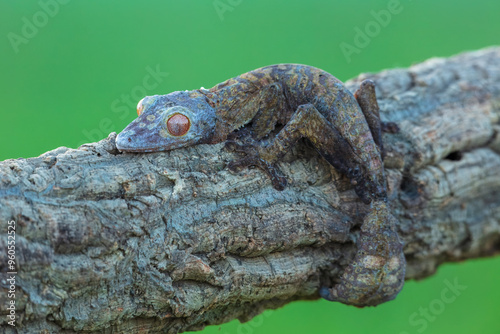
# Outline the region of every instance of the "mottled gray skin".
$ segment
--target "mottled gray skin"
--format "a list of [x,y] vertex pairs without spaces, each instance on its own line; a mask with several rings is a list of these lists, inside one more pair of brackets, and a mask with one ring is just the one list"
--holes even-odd
[[[404,261],[389,275],[378,275],[369,281],[365,276],[373,274],[373,268],[364,268],[366,249],[374,249],[370,256],[377,256],[386,273],[395,257],[402,256],[401,245],[394,231],[394,219],[390,219],[386,204],[387,198],[382,156],[381,126],[373,82],[365,80],[354,96],[332,75],[315,67],[293,64],[281,64],[261,68],[225,81],[208,90],[204,89],[172,93],[167,95],[147,97],[142,102],[143,112],[117,136],[116,143],[118,150],[128,152],[147,152],[162,151],[204,143],[212,144],[227,141],[226,145],[244,153],[246,157],[228,164],[229,170],[238,170],[251,165],[261,167],[269,176],[274,188],[282,191],[286,186],[286,179],[275,165],[300,138],[307,138],[319,153],[334,167],[349,177],[359,197],[366,203],[371,203],[374,208],[364,223],[358,245],[360,251],[339,284],[332,289],[322,288],[320,293],[324,298],[360,306],[374,305],[394,298],[402,287],[404,274]],[[188,132],[178,137],[170,134],[166,126],[167,119],[176,114],[181,114],[189,118],[190,126]],[[392,277],[399,277],[396,283],[392,281]],[[346,274],[354,270],[358,275]],[[393,237],[384,237],[388,233]]]
[[[117,148],[122,151],[129,152],[151,152],[171,150],[177,148],[189,146],[201,143],[208,143],[213,135],[215,124],[215,109],[208,103],[205,95],[197,91],[179,91],[164,95],[158,95],[145,97],[141,102],[145,109],[140,116],[129,124],[117,137],[116,142]],[[177,113],[181,113],[187,116],[191,121],[191,126],[190,130],[186,135],[179,137],[173,136],[167,131],[166,124],[168,118]]]

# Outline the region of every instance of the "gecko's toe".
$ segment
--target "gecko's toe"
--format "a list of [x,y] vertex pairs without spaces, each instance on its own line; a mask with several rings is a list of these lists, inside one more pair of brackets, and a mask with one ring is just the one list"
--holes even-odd
[[232,161],[227,164],[227,167],[230,171],[235,172],[239,172],[247,166],[246,164],[242,163],[242,161],[240,160],[236,161]]
[[225,142],[225,149],[232,152],[237,152],[246,153],[247,150],[246,150],[244,146],[240,144],[233,140],[229,140]]
[[270,179],[274,189],[279,190],[277,191],[282,191],[287,187],[288,183],[286,178],[276,164],[270,163],[264,160],[260,159],[258,161],[258,167],[267,173]]
[[234,172],[238,172],[247,167],[252,166],[259,166],[259,158],[254,155],[248,155],[240,159],[232,161],[227,164],[227,168],[232,171]]
[[258,167],[268,175],[272,184],[273,188],[279,191],[283,191],[288,184],[286,177],[282,174],[280,170],[277,166],[259,158],[258,156],[254,155],[248,155],[243,158],[238,160],[232,161],[227,164],[228,169],[233,172],[239,172],[245,168],[252,166]]

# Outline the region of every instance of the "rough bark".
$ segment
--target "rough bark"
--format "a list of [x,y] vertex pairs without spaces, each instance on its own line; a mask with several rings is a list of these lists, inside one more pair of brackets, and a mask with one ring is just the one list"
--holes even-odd
[[[273,189],[266,175],[258,169],[249,169],[235,175],[224,168],[237,154],[226,151],[223,144],[198,146],[161,153],[141,154],[119,154],[114,146],[115,133],[106,139],[74,149],[61,147],[36,158],[9,160],[0,163],[0,217],[1,221],[0,256],[1,299],[6,301],[7,221],[16,220],[16,244],[17,278],[16,303],[18,322],[26,333],[67,333],[82,332],[105,333],[172,333],[192,330],[238,318],[248,320],[265,309],[279,307],[293,300],[318,298],[320,284],[333,284],[354,255],[359,225],[368,208],[360,202],[346,179],[325,162],[305,143],[299,144],[280,165],[290,184],[282,193]],[[500,247],[500,48],[491,48],[446,59],[433,59],[406,69],[398,69],[362,75],[346,84],[352,92],[365,77],[376,81],[382,120],[397,122],[400,133],[383,135],[387,156],[385,162],[392,210],[399,221],[399,231],[408,263],[407,280],[431,275],[441,263],[497,254]],[[0,333],[13,333],[6,323],[6,302],[0,304]]]

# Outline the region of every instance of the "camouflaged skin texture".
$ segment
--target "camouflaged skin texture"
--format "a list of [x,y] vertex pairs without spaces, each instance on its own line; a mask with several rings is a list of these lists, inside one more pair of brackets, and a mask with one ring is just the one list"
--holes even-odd
[[[116,146],[120,151],[129,152],[148,152],[167,151],[177,148],[189,146],[202,143],[206,143],[210,141],[215,127],[215,109],[208,103],[210,102],[205,95],[196,90],[194,91],[179,91],[164,95],[147,96],[137,104],[144,108],[138,117],[133,121],[121,132],[117,135],[116,142]],[[184,114],[190,121],[190,129],[184,136],[174,136],[168,131],[167,121],[176,114]]]
[[394,299],[401,290],[404,283],[406,262],[403,252],[403,246],[395,229],[397,221],[391,214],[384,202],[375,202],[372,206],[372,210],[364,219],[357,245],[358,249],[354,261],[348,265],[341,278],[340,283],[331,288],[320,288],[320,295],[324,298],[331,301],[339,301],[346,304],[354,305],[359,307],[372,306]]
[[[362,86],[358,92],[366,108],[362,111],[357,100],[343,85],[340,81],[330,74],[315,67],[293,64],[280,64],[257,69],[228,80],[215,86],[209,90],[210,98],[213,102],[216,110],[216,126],[212,143],[225,141],[227,136],[250,123],[250,135],[258,141],[280,131],[285,140],[295,141],[302,137],[308,138],[314,145],[315,141],[330,142],[331,146],[321,150],[315,145],[321,155],[332,165],[350,178],[359,196],[367,204],[374,198],[386,199],[386,188],[381,155],[372,133],[378,133],[377,139],[380,143],[380,123],[374,89],[370,91]],[[302,110],[298,107],[310,105],[315,108],[330,131],[317,131],[310,129],[311,136],[302,132],[294,138],[286,138],[293,136],[287,126],[296,113]],[[264,168],[277,168],[274,164],[285,152],[275,147],[273,152],[266,155],[275,157],[267,167],[258,166]],[[371,89],[374,84],[366,80],[364,86]],[[326,134],[334,134],[333,138],[320,138]],[[253,163],[259,166],[259,158],[254,158]],[[275,188],[282,190],[283,185],[274,184]],[[368,124],[366,114],[372,122]],[[308,122],[302,124],[307,127]],[[244,163],[238,167],[244,167]],[[268,174],[274,173],[268,170]]]
[[[357,244],[358,252],[352,264],[348,266],[339,283],[332,288],[322,287],[319,294],[326,299],[358,306],[371,306],[393,299],[401,289],[404,281],[405,263],[401,243],[395,230],[396,221],[387,208],[386,180],[384,174],[382,155],[381,125],[373,81],[365,80],[353,96],[337,78],[322,70],[309,66],[294,64],[280,64],[257,69],[228,80],[211,88],[146,97],[141,103],[141,114],[117,136],[116,145],[120,151],[143,152],[162,151],[204,143],[217,143],[226,141],[226,147],[245,153],[244,157],[228,164],[229,170],[237,170],[250,166],[257,166],[267,173],[275,189],[282,190],[286,187],[286,181],[276,164],[300,138],[307,138],[319,153],[333,166],[348,177],[362,201],[372,206],[372,210],[364,220]],[[166,122],[178,112],[189,119],[190,128],[185,135],[175,137],[167,131]]]

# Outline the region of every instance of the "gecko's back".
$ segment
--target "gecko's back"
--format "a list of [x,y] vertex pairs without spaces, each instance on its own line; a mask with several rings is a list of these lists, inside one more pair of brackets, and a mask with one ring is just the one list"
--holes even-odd
[[[364,115],[355,98],[351,92],[345,88],[341,81],[329,73],[315,67],[297,64],[279,64],[264,67],[248,72],[227,80],[213,87],[210,91],[218,96],[217,103],[217,113],[222,124],[225,119],[235,127],[230,130],[237,129],[243,125],[238,120],[246,123],[264,118],[272,119],[266,123],[272,122],[286,125],[298,107],[307,104],[312,104],[347,141],[353,149],[361,164],[371,164],[370,168],[381,169],[381,158]],[[257,95],[271,85],[277,85],[275,96],[281,88],[284,98],[281,107],[272,112],[279,114],[274,118],[270,115],[255,114],[246,110],[247,106],[256,109],[252,104],[252,98]],[[276,124],[266,125],[272,127]]]
[[339,95],[339,91],[346,90],[343,87],[342,82],[329,73],[315,67],[297,64],[278,64],[259,68],[227,80],[211,88],[210,91],[217,94],[221,94],[221,109],[226,109],[238,101],[235,100],[248,100],[249,96],[257,93],[267,86],[274,83],[278,83],[282,86],[286,99],[288,108],[292,114],[298,106],[307,103],[313,103],[314,100],[320,97],[324,100],[316,102],[334,106],[335,101]]

